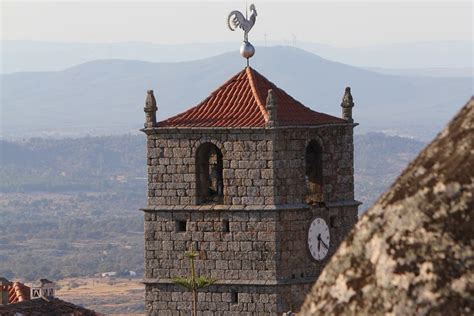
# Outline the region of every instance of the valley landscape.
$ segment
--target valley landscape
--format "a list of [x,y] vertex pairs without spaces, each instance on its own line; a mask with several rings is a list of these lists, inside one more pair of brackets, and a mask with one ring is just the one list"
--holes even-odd
[[1,1],[0,6],[0,221],[0,315],[150,315],[161,314],[297,315],[470,315],[474,309],[472,281],[474,224],[472,219],[474,100],[473,2],[419,1],[262,1],[254,4],[223,1]]
[[58,284],[60,288],[57,292],[57,296],[65,300],[73,302],[81,306],[86,306],[91,309],[110,315],[143,315],[144,309],[144,291],[143,284],[138,279],[114,278],[68,278],[60,280]]
[[[236,51],[200,60],[177,62],[156,62],[132,60],[97,60],[55,71],[20,72],[1,75],[2,133],[0,143],[0,214],[5,233],[0,238],[0,276],[28,281],[46,278],[57,281],[61,287],[58,296],[74,303],[108,314],[144,314],[144,288],[140,281],[144,274],[143,215],[139,208],[146,204],[146,138],[138,132],[143,120],[143,102],[146,88],[154,88],[158,101],[158,120],[182,111],[200,101],[221,82],[242,68],[242,61],[235,57]],[[386,190],[399,174],[472,93],[473,82],[470,76],[415,76],[406,71],[397,72],[352,66],[328,60],[298,48],[278,46],[269,48],[259,47],[259,57],[252,61],[253,67],[313,109],[339,116],[342,93],[345,85],[351,85],[355,100],[354,117],[359,124],[354,139],[355,161],[355,197],[363,203],[359,209],[360,215]],[[135,277],[100,277],[102,272],[134,271]]]
[[[0,173],[2,180],[0,203],[2,222],[7,233],[0,238],[0,274],[8,278],[29,281],[45,278],[59,281],[62,290],[58,292],[58,296],[101,312],[110,313],[143,313],[143,303],[136,298],[144,294],[135,288],[143,274],[143,213],[138,209],[146,204],[146,186],[145,137],[141,135],[112,136],[54,139],[43,139],[37,138],[21,141],[0,141],[1,158]],[[424,142],[378,133],[355,135],[355,160],[356,198],[364,203],[359,209],[366,210],[392,182],[403,168],[424,146]],[[137,273],[130,289],[133,295],[124,302],[117,303],[120,296],[116,291],[128,287],[121,280],[111,280],[107,290],[97,294],[91,284],[107,284],[109,278],[97,279],[101,272],[132,270]],[[78,289],[64,290],[70,282],[78,283]]]

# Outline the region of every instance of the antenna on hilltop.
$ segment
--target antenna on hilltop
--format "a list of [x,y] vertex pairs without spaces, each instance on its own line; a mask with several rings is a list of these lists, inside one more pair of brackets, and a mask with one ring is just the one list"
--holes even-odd
[[244,31],[244,38],[242,46],[240,48],[240,53],[243,57],[247,59],[247,68],[249,65],[249,59],[254,55],[255,51],[254,47],[248,40],[248,34],[254,25],[257,17],[257,12],[254,4],[251,4],[249,8],[251,14],[249,19],[248,16],[248,11],[246,5],[246,11],[245,16],[239,11],[235,10],[230,12],[227,20],[228,26],[231,31],[235,31],[238,27]]

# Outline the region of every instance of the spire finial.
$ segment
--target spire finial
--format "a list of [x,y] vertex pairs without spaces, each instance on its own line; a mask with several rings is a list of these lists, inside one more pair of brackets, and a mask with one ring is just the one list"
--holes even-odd
[[273,89],[269,89],[268,92],[266,102],[266,107],[268,115],[268,119],[266,123],[267,127],[275,127],[278,125],[277,118],[277,106],[278,106],[275,94],[274,95]]
[[145,121],[144,127],[147,128],[156,126],[156,115],[157,107],[156,100],[154,96],[153,90],[148,90],[147,93],[144,110],[146,118]]
[[235,31],[237,28],[241,28],[244,32],[244,40],[242,45],[240,49],[240,53],[243,57],[247,59],[247,67],[249,64],[249,59],[254,55],[255,51],[254,47],[248,40],[248,34],[254,25],[257,17],[257,12],[254,4],[251,4],[249,9],[251,13],[250,18],[247,19],[247,8],[245,16],[240,12],[236,10],[232,11],[228,16],[228,26],[231,31]]
[[353,98],[351,94],[351,88],[346,86],[345,91],[341,104],[342,110],[342,115],[344,119],[351,123],[353,122],[352,113],[352,109],[354,106]]

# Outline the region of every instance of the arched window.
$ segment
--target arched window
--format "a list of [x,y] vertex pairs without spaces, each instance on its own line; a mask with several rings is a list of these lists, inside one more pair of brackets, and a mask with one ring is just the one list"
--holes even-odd
[[306,186],[307,188],[306,203],[311,204],[323,202],[324,199],[323,194],[323,167],[322,156],[323,152],[322,147],[319,142],[315,140],[311,140],[308,145],[306,149],[305,159],[306,165]]
[[222,172],[223,168],[222,155],[220,149],[211,143],[204,143],[199,146],[196,155],[196,162],[197,200],[198,204],[213,203],[222,203],[223,199],[223,183]]

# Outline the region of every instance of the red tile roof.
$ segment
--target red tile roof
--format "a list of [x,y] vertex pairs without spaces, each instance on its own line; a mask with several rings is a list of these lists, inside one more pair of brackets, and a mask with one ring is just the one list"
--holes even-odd
[[100,316],[103,314],[70,303],[57,298],[47,299],[39,298],[37,299],[29,300],[7,305],[0,305],[0,315],[5,316],[27,315],[36,316],[52,315],[57,316],[68,316],[72,315],[77,316]]
[[44,298],[30,299],[30,287],[20,282],[11,282],[4,278],[0,278],[0,292],[7,292],[8,296],[8,303],[0,301],[0,315],[4,316],[27,315],[67,315],[90,316],[101,316],[101,314],[93,311],[56,298]]
[[27,286],[19,282],[10,282],[5,285],[2,285],[0,291],[5,292],[3,291],[8,292],[8,303],[11,304],[31,299],[30,298],[30,288]]
[[268,119],[268,114],[265,106],[268,90],[273,89],[277,105],[277,124],[281,126],[314,125],[337,123],[347,123],[343,119],[311,110],[290,96],[252,68],[247,67],[229,80],[216,90],[206,99],[198,105],[180,114],[158,123],[157,127],[264,127]]

